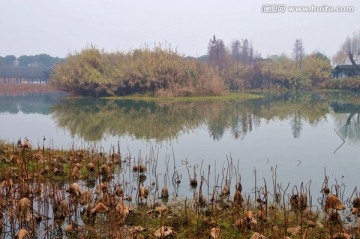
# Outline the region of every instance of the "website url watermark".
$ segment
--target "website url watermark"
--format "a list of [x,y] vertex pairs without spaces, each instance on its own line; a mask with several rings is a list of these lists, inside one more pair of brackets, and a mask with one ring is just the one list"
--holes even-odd
[[340,6],[320,5],[316,5],[294,6],[288,6],[285,4],[263,4],[261,8],[261,12],[264,13],[283,13],[287,12],[292,13],[301,13],[299,12],[308,13],[350,13],[355,11],[355,7],[353,6]]

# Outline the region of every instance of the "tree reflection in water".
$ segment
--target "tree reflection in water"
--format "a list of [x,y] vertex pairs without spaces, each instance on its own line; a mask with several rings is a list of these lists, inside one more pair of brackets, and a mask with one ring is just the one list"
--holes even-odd
[[335,113],[336,113],[335,116],[337,128],[340,134],[344,139],[344,140],[348,140],[351,142],[360,142],[360,104],[352,103],[347,103],[336,101],[338,102],[334,102],[331,106]]
[[[284,94],[265,94],[263,98],[254,100],[240,101],[235,100],[229,101],[178,102],[162,102],[123,100],[115,99],[111,100],[99,99],[67,99],[53,105],[52,110],[52,116],[59,127],[68,130],[72,136],[77,136],[89,141],[99,141],[108,135],[113,136],[130,136],[139,139],[162,141],[174,139],[180,135],[200,127],[206,126],[211,137],[215,140],[220,140],[228,129],[234,138],[239,139],[243,138],[263,121],[277,120],[290,120],[293,138],[300,138],[303,122],[315,125],[326,119],[333,98],[348,100],[340,93],[306,93],[289,92]],[[348,135],[359,138],[359,117],[350,116],[351,120],[340,130],[341,134]]]

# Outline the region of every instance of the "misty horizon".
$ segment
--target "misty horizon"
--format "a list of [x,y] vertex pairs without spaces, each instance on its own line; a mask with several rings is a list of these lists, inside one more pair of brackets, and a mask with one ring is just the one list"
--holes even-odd
[[[269,56],[285,54],[291,56],[296,39],[302,39],[306,55],[318,51],[331,58],[335,55],[346,38],[360,29],[358,25],[359,19],[360,2],[355,0],[340,1],[313,1],[269,2],[263,0],[251,3],[228,0],[220,3],[214,0],[208,1],[200,0],[195,2],[187,0],[180,2],[160,0],[149,2],[136,1],[132,2],[108,0],[102,2],[94,0],[64,1],[57,0],[51,1],[37,0],[29,2],[22,0],[5,0],[0,11],[0,34],[2,38],[0,45],[0,56],[13,55],[17,56],[26,55],[46,54],[63,58],[70,54],[80,51],[88,46],[93,45],[107,52],[126,52],[147,46],[151,48],[155,44],[165,44],[183,55],[195,57],[206,55],[209,40],[215,35],[218,39],[222,39],[227,47],[235,40],[247,39],[251,42],[255,52],[265,58]],[[351,11],[330,12],[328,8],[351,7]],[[274,12],[274,6],[279,8]]]

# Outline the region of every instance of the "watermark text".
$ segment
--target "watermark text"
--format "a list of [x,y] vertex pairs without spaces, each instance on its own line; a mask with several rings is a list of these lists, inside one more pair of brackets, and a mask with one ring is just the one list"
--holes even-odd
[[319,5],[315,5],[293,6],[289,6],[285,4],[263,4],[261,8],[261,12],[264,13],[283,13],[287,12],[292,13],[301,13],[299,12],[308,13],[347,13],[354,12],[355,10],[354,6],[341,6]]

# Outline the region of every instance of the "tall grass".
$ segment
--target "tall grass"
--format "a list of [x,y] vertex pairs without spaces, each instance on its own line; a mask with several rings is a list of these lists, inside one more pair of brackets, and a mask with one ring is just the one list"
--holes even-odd
[[182,56],[172,49],[157,46],[152,49],[146,48],[134,50],[126,53],[122,52],[108,53],[99,50],[94,47],[90,47],[74,54],[70,54],[64,62],[57,65],[51,77],[50,83],[63,90],[79,95],[96,96],[107,96],[139,94],[145,94],[157,96],[193,96],[220,95],[225,92],[225,86],[217,71],[202,63],[193,59]]
[[360,76],[356,76],[358,77],[349,77],[341,79],[332,79],[328,81],[327,81],[323,84],[323,88],[330,89],[342,90],[359,91],[360,89]]

